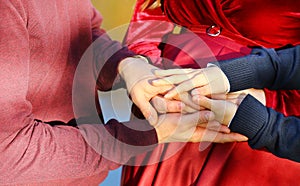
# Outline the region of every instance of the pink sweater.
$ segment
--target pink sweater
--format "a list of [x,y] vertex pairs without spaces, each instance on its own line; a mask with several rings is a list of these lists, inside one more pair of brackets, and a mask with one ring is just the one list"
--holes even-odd
[[[116,142],[106,143],[106,140],[112,136],[124,142],[135,145],[146,145],[156,143],[157,139],[154,130],[147,131],[149,136],[146,140],[142,131],[137,133],[114,120],[110,121],[105,127],[84,125],[79,126],[85,137],[93,139],[87,143],[78,128],[64,125],[48,125],[45,121],[52,121],[52,124],[66,123],[76,116],[86,116],[95,105],[94,98],[82,100],[72,93],[74,74],[80,59],[84,52],[96,38],[101,37],[96,44],[97,54],[96,73],[103,65],[103,61],[108,61],[105,68],[101,73],[99,80],[100,88],[109,89],[116,73],[116,68],[120,60],[133,54],[116,42],[110,40],[99,27],[102,19],[88,0],[52,0],[48,1],[40,0],[3,0],[0,4],[0,119],[0,185],[6,185],[10,184],[17,185],[25,184],[36,185],[97,185],[106,177],[108,170],[115,168],[135,154]],[[85,95],[93,95],[95,79],[91,82],[83,85],[90,93]],[[110,155],[120,156],[117,163],[110,161]],[[78,108],[71,106],[74,101],[83,105]],[[113,51],[117,51],[115,55],[111,57]],[[93,148],[88,144],[95,143]]]

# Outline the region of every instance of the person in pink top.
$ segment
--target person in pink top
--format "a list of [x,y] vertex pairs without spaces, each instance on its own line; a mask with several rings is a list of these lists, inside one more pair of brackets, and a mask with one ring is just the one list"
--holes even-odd
[[[121,164],[126,163],[130,157],[153,148],[158,143],[166,142],[171,135],[174,139],[181,141],[198,141],[203,140],[199,134],[196,125],[208,122],[204,116],[211,112],[203,112],[186,116],[171,114],[159,117],[153,128],[146,120],[134,120],[127,122],[131,127],[112,119],[105,125],[95,125],[101,123],[99,116],[99,106],[95,100],[95,91],[96,87],[104,91],[111,89],[114,83],[118,83],[119,72],[128,87],[133,88],[131,92],[140,97],[140,93],[134,91],[141,89],[141,84],[134,84],[139,80],[145,80],[145,75],[149,78],[152,74],[135,73],[136,75],[126,76],[133,68],[134,64],[139,63],[143,64],[145,68],[154,68],[142,57],[135,54],[119,43],[110,39],[100,27],[102,18],[89,1],[74,1],[54,0],[48,1],[36,0],[18,1],[1,0],[0,5],[0,108],[0,185],[98,185],[106,176],[109,170],[117,168]],[[220,138],[215,141],[246,139],[234,134],[218,133]],[[179,132],[191,131],[189,137],[173,132],[180,128]],[[160,88],[148,94],[150,98],[164,89]],[[182,122],[189,123],[188,127],[180,127]],[[143,102],[146,106],[150,104],[145,98]]]

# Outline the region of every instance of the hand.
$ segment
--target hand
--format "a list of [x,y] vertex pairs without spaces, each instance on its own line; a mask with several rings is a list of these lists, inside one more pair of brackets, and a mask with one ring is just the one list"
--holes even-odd
[[204,96],[200,95],[197,95],[193,97],[193,100],[200,105],[214,112],[215,116],[215,120],[227,126],[228,126],[231,121],[233,118],[237,110],[238,106],[237,104],[231,101],[225,100],[220,100],[210,99]]
[[183,114],[175,113],[167,114],[159,116],[158,123],[154,126],[156,130],[158,138],[159,143],[178,142],[212,142],[221,143],[239,141],[244,141],[249,140],[245,136],[235,133],[229,133],[230,131],[228,128],[215,121],[208,121],[213,118],[211,111],[207,111],[194,112],[196,113],[181,115]]
[[182,113],[184,114],[189,113],[193,113],[197,111],[197,110],[185,104],[185,102],[189,102],[188,103],[192,102],[192,104],[197,106],[198,108],[199,106],[195,104],[192,100],[191,96],[188,97],[188,100],[189,101],[185,100],[187,97],[184,98],[184,100],[176,99],[177,100],[173,99],[172,100],[164,98],[162,95],[160,95],[152,98],[151,101],[152,106],[156,109],[157,112],[161,114],[170,113]]
[[[247,89],[235,92],[233,92],[226,94],[219,94],[211,95],[211,98],[220,100],[225,100],[230,101],[238,105],[239,105],[244,98],[249,94],[250,94],[258,100],[264,105],[266,105],[266,99],[264,91],[262,89],[258,89],[250,88],[252,89]],[[198,93],[195,93],[194,96],[199,95]]]
[[[177,86],[165,95],[166,98],[171,98],[177,95],[191,90],[197,88],[197,94],[208,95],[214,94],[225,93],[229,90],[229,82],[227,78],[220,68],[215,66],[202,69],[181,69],[159,70],[155,70],[155,75],[161,78],[152,82],[153,86],[173,85]],[[194,93],[192,90],[192,96]]]
[[176,100],[171,100],[167,99],[160,95],[159,96],[155,96],[151,99],[151,103],[158,113],[162,114],[169,113],[181,113],[185,107],[185,104],[183,102]]
[[170,89],[173,86],[169,85],[158,87],[153,86],[148,82],[157,77],[153,75],[153,70],[158,69],[158,68],[154,66],[149,64],[142,58],[126,58],[120,62],[118,69],[121,76],[126,82],[127,89],[131,97],[133,102],[138,106],[141,111],[146,119],[147,119],[151,125],[157,123],[158,117],[156,111],[150,103],[151,98],[155,96],[163,93]]

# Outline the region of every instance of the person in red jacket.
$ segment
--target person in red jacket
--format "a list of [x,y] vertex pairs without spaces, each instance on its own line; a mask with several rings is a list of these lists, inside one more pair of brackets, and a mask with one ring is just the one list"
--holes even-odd
[[[155,1],[141,1],[137,3],[125,42],[129,44],[129,48],[138,53],[150,56],[155,65],[165,69],[174,68],[201,68],[206,67],[207,63],[212,61],[229,59],[244,56],[250,53],[253,47],[260,46],[279,49],[291,45],[296,45],[300,43],[300,37],[298,33],[300,28],[299,2],[294,0],[282,1],[248,1],[234,0],[218,1],[214,0],[178,1],[173,0]],[[137,162],[135,166],[124,166],[122,181],[123,185],[262,185],[296,185],[300,167],[298,163],[276,157],[270,153],[262,150],[252,150],[247,143],[205,144],[187,144],[180,150],[164,159],[176,144],[161,145],[153,151],[133,159],[132,162]],[[298,108],[300,95],[298,90],[276,90],[263,89],[259,90],[251,89],[241,93],[250,93],[260,100],[263,104],[287,116],[300,116],[300,112]],[[179,32],[173,26],[181,28]],[[288,167],[290,171],[283,171]],[[138,166],[141,161],[143,166]]]
[[[180,141],[201,141],[197,124],[203,124],[207,122],[204,116],[210,112],[198,113],[183,117],[179,114],[167,114],[158,118],[159,126],[156,122],[152,127],[146,120],[142,121],[138,119],[123,123],[119,123],[116,119],[112,119],[104,126],[98,115],[97,104],[95,100],[95,89],[107,90],[111,89],[117,75],[122,72],[121,78],[135,90],[139,90],[140,85],[133,83],[150,74],[142,74],[138,77],[134,76],[126,77],[127,71],[132,69],[129,64],[140,63],[149,68],[153,68],[148,61],[132,52],[118,42],[111,40],[100,27],[102,18],[89,1],[69,1],[59,0],[47,1],[37,0],[19,1],[1,0],[0,5],[0,86],[0,158],[1,162],[0,171],[0,185],[98,185],[106,176],[109,170],[116,168],[136,154],[147,151],[157,144],[176,139]],[[225,134],[228,141],[235,141],[237,135],[221,133],[218,140],[222,141]],[[162,89],[158,88],[150,97],[160,93]],[[133,90],[131,93],[141,96]],[[182,125],[181,121],[190,125]]]

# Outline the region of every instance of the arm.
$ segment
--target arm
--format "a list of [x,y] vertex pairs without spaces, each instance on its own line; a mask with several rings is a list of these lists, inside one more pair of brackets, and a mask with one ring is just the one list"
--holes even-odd
[[95,62],[94,65],[94,70],[93,74],[95,74],[95,79],[97,79],[97,89],[102,91],[106,91],[112,89],[113,85],[119,83],[120,79],[118,76],[118,66],[121,61],[126,58],[135,56],[136,54],[132,51],[130,51],[127,47],[122,45],[120,42],[111,40],[111,38],[106,34],[105,30],[100,28],[102,22],[102,18],[99,12],[92,6],[91,16],[92,14],[91,23],[92,25],[93,43],[88,50],[91,54],[89,55],[93,55],[91,61]]
[[161,52],[158,48],[158,46],[162,40],[164,35],[173,30],[173,24],[167,21],[159,7],[153,10],[149,10],[141,11],[141,4],[145,1],[141,0],[137,2],[131,22],[128,29],[126,37],[124,40],[125,45],[121,45],[119,42],[111,40],[104,30],[100,29],[101,17],[97,11],[93,8],[93,17],[92,21],[93,29],[93,38],[95,41],[93,45],[95,53],[95,57],[97,62],[94,73],[99,76],[97,82],[97,88],[104,91],[111,89],[114,83],[120,82],[120,78],[117,76],[118,72],[118,66],[121,61],[126,58],[135,56],[137,54],[141,54],[150,57],[152,62],[157,65],[160,61],[159,55],[160,57]]
[[[275,51],[272,49],[257,49],[252,52],[253,54],[244,58],[231,60],[227,63],[220,63],[221,68],[229,78],[231,89],[235,90],[243,87],[261,87],[265,86],[264,92],[266,97],[266,106],[274,109],[278,112],[282,113],[286,116],[300,116],[300,110],[297,108],[300,103],[299,82],[300,46],[296,46],[291,48]],[[296,90],[277,90],[279,89],[298,89]],[[247,68],[240,68],[243,66],[247,66]],[[229,70],[231,65],[231,70]]]
[[252,96],[248,95],[243,100],[239,106],[235,103],[223,100],[216,100],[210,99],[204,96],[195,96],[194,99],[197,103],[211,110],[215,113],[215,119],[221,123],[229,127],[231,131],[244,135],[248,138],[248,143],[252,148],[257,149],[265,148],[275,155],[280,157],[289,159],[300,162],[300,131],[300,119],[295,117],[286,117],[282,114],[277,112],[272,109],[266,107]]
[[234,59],[218,63],[228,79],[230,83],[230,90],[233,91],[240,90],[248,88],[258,88],[281,89],[300,89],[299,79],[300,81],[300,46],[295,46],[295,47],[279,50],[277,52],[273,49],[267,49],[261,48],[253,49],[252,54],[245,57],[241,58]]
[[[1,166],[2,173],[0,179],[2,184],[14,184],[39,182],[43,182],[47,183],[53,180],[82,180],[89,179],[90,183],[98,184],[105,176],[107,171],[117,167],[118,163],[112,162],[98,154],[85,140],[78,129],[70,126],[51,126],[43,122],[35,120],[35,116],[32,113],[32,105],[27,97],[29,82],[30,53],[29,38],[29,34],[25,24],[27,23],[26,8],[18,1],[1,1],[0,12],[1,16],[0,23],[0,34],[1,38],[0,47],[0,69],[1,67],[0,80],[1,84],[0,89],[0,122],[0,150],[1,148],[0,159],[4,162]],[[118,129],[112,130],[112,135],[121,138],[125,141],[129,137],[115,126]],[[158,141],[156,135],[145,138],[135,140],[137,141],[149,140],[155,143]],[[102,133],[115,125],[115,121],[110,121],[109,125],[99,131],[95,130],[93,131]],[[107,148],[108,153],[113,153],[115,149],[119,149],[118,145],[112,144],[110,151]],[[101,138],[101,144],[110,136],[102,135]],[[124,151],[124,157],[133,153]],[[131,137],[136,138],[133,134]]]
[[261,48],[253,49],[252,54],[240,58],[236,58],[214,63],[207,68],[203,69],[179,69],[164,71],[162,70],[154,72],[159,76],[164,78],[153,82],[155,85],[178,84],[176,91],[174,90],[168,93],[170,97],[174,96],[177,92],[181,93],[192,89],[197,88],[194,93],[198,92],[207,95],[212,94],[225,93],[229,91],[233,92],[234,91],[243,90],[249,88],[266,88],[278,90],[279,89],[296,89],[300,88],[299,82],[300,78],[300,46],[290,48],[276,51],[273,49],[269,49]]
[[[145,59],[137,58],[129,58],[135,56],[135,53],[131,51],[126,47],[115,41],[111,41],[110,39],[103,30],[99,29],[100,19],[98,12],[94,10],[94,15],[92,21],[94,26],[93,27],[94,38],[98,38],[93,44],[92,49],[96,64],[92,73],[97,77],[97,88],[102,91],[110,90],[114,84],[119,83],[121,78],[118,75],[119,71],[122,78],[126,83],[128,91],[133,101],[142,111],[144,116],[148,119],[152,115],[153,123],[157,123],[157,115],[153,108],[149,102],[150,99],[162,91],[160,88],[153,89],[151,86],[142,86],[149,84],[146,78],[155,78],[153,74],[153,69],[158,69],[150,64],[146,64]],[[155,24],[156,27],[151,31],[145,32],[145,30],[140,30],[138,29],[133,32],[129,31],[127,37],[127,45],[136,44],[136,43],[144,45],[143,42],[135,41],[142,34],[152,40],[152,39],[161,41],[161,36],[156,34],[155,30],[160,29],[164,30],[166,28],[165,24],[161,24],[159,25]],[[159,51],[157,47],[158,42],[154,41],[156,50]],[[129,30],[134,27],[136,28],[135,23],[131,25]],[[148,25],[149,21],[143,21],[143,24]],[[141,51],[134,50],[136,53],[140,53]],[[141,53],[145,55],[149,55],[149,53]],[[137,9],[139,10],[140,5],[139,3]],[[151,45],[151,51],[153,48],[151,43]],[[134,48],[130,47],[128,48],[132,49]],[[124,70],[123,67],[127,67]],[[156,57],[156,52],[154,52]],[[167,27],[169,27],[168,23]]]
[[234,132],[241,133],[249,138],[249,144],[252,148],[259,149],[264,147],[277,156],[290,159],[295,161],[300,162],[300,123],[300,119],[295,117],[284,117],[284,115],[264,106],[259,102],[251,96],[247,96],[242,102],[237,111],[230,125],[230,129]]
[[[222,70],[215,66],[210,66],[209,68],[197,70],[182,70],[156,71],[157,75],[164,78],[153,83],[158,86],[173,83],[178,84],[174,90],[169,92],[166,96],[172,97],[178,93],[191,90],[193,95],[201,94],[203,95],[207,95],[227,92],[230,88],[230,91],[240,90],[244,88],[255,87],[261,88],[263,85],[273,89],[285,88],[296,88],[299,84],[296,79],[299,78],[299,52],[299,46],[291,48],[277,51],[277,53],[272,49],[257,49],[253,50],[253,54],[243,57],[220,62],[215,64],[220,66]],[[300,114],[297,106],[300,101],[299,96],[299,90],[275,90],[263,89],[266,97],[266,105],[275,109],[287,115],[294,115],[299,116]],[[228,76],[229,81],[228,81],[226,76]]]

